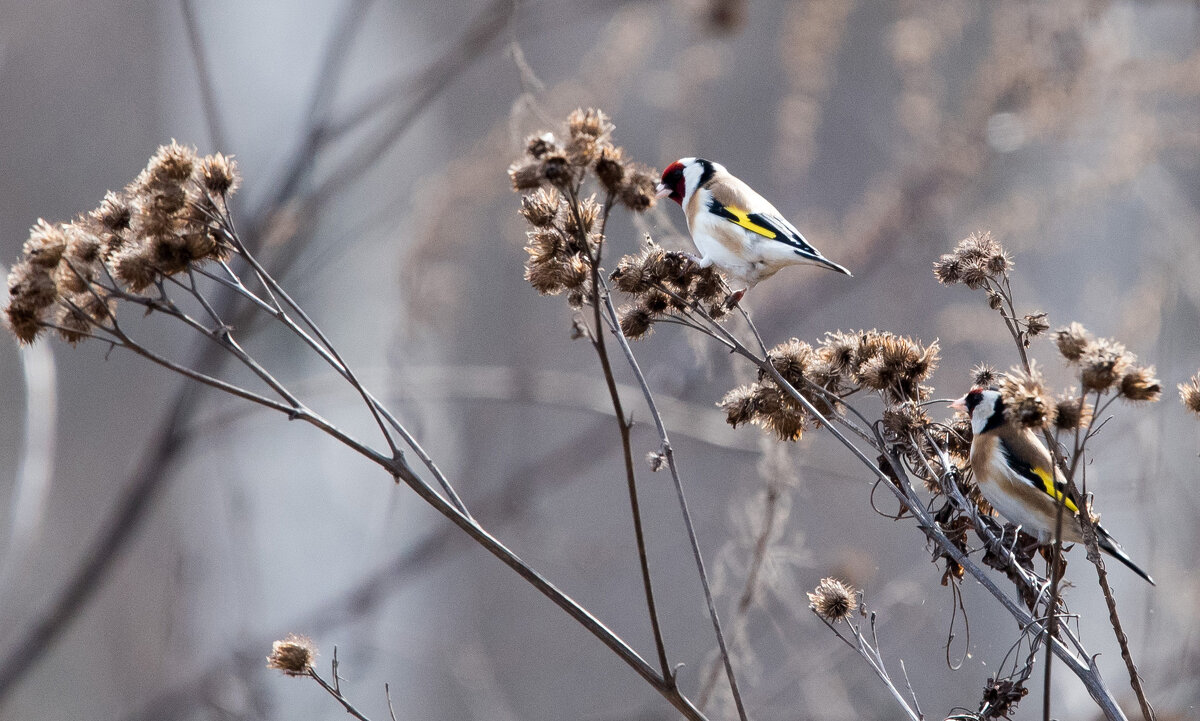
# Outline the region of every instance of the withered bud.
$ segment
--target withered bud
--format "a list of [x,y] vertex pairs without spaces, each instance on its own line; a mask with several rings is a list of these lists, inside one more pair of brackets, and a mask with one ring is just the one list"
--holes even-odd
[[523,197],[520,212],[532,226],[542,228],[552,226],[557,216],[560,203],[560,197],[556,189],[541,188],[533,193]]
[[989,308],[993,310],[1001,310],[1003,306],[1003,296],[998,292],[992,289],[988,289],[987,294]]
[[569,206],[564,213],[564,230],[570,235],[577,236],[581,234],[585,236],[591,232],[592,228],[602,212],[602,206],[595,201],[595,196],[594,195],[582,200],[579,204],[577,211],[573,211]]
[[43,330],[42,319],[43,309],[36,309],[11,302],[4,310],[5,316],[5,322],[10,331],[22,344],[31,344]]
[[1091,335],[1079,322],[1073,322],[1068,326],[1055,332],[1055,341],[1060,354],[1067,361],[1071,363],[1077,362],[1081,358],[1086,347],[1093,340]]
[[645,253],[641,256],[625,255],[618,262],[617,267],[610,276],[616,287],[620,291],[634,295],[640,294],[651,288],[653,279],[644,267]]
[[597,177],[607,193],[615,195],[619,193],[626,173],[624,153],[620,147],[605,147],[601,149],[594,168]]
[[1004,253],[1003,249],[993,237],[990,230],[982,233],[974,232],[957,244],[954,253],[965,263],[985,263],[991,258]]
[[995,249],[983,260],[983,264],[987,271],[994,276],[1002,275],[1011,268],[1012,264],[1011,259],[1005,250],[997,243]]
[[713,266],[702,268],[693,264],[688,272],[696,278],[693,294],[697,299],[703,302],[724,301],[726,284]]
[[975,290],[985,286],[990,275],[984,266],[978,261],[964,263],[961,274],[962,282],[970,289]]
[[290,676],[300,676],[309,674],[313,670],[317,651],[316,646],[310,638],[294,634],[289,634],[285,639],[273,642],[271,654],[267,658],[267,668],[277,669]]
[[[813,349],[806,343],[796,338],[792,338],[768,351],[767,359],[787,382],[798,389],[802,387],[805,374],[815,357]],[[767,375],[760,369],[759,374],[761,380]]]
[[574,181],[575,175],[566,156],[558,153],[553,153],[545,156],[542,160],[540,167],[541,176],[548,182],[559,187],[566,187]]
[[1185,408],[1194,414],[1200,416],[1200,373],[1192,376],[1187,383],[1182,383],[1177,386],[1180,396],[1181,401]]
[[536,160],[540,160],[546,155],[560,152],[561,150],[553,133],[549,132],[543,132],[542,134],[530,136],[527,140],[526,147],[526,151],[530,157]]
[[1155,370],[1153,366],[1133,366],[1123,374],[1120,381],[1119,392],[1124,399],[1133,402],[1155,402],[1160,399],[1162,390],[1161,381],[1155,377]]
[[146,245],[122,248],[112,259],[112,265],[114,274],[131,292],[138,293],[153,285],[160,275],[153,258],[153,249]]
[[933,265],[933,271],[939,283],[946,285],[951,285],[959,283],[962,278],[962,263],[956,254],[944,254]]
[[1008,422],[1027,428],[1037,428],[1053,425],[1056,405],[1046,389],[1042,375],[1036,367],[1032,367],[1029,375],[1018,369],[1014,369],[1003,377],[1000,386],[1001,397],[1008,411]]
[[626,176],[618,191],[618,198],[621,203],[634,212],[642,212],[654,206],[656,202],[655,191],[658,179],[653,169],[631,163],[627,168]]
[[23,248],[25,260],[34,265],[48,269],[52,268],[57,265],[67,245],[68,239],[61,223],[50,224],[40,217],[32,228]]
[[87,294],[79,294],[70,299],[66,299],[55,308],[53,323],[58,327],[55,329],[61,338],[73,346],[87,338],[91,325],[91,320],[86,312],[75,302],[86,300],[83,296]]
[[546,181],[542,172],[542,163],[537,161],[514,163],[508,167],[508,173],[514,190],[519,191],[537,189]]
[[1043,312],[1037,312],[1024,316],[1024,323],[1028,337],[1035,337],[1049,329],[1048,323],[1046,322],[1047,314]]
[[917,435],[931,423],[931,419],[920,405],[910,402],[905,402],[885,408],[882,419],[884,428],[896,438],[907,440],[910,434]]
[[666,455],[660,451],[652,451],[647,453],[646,459],[652,473],[653,472],[657,472],[663,468],[666,464]]
[[91,213],[92,217],[110,231],[121,231],[129,228],[132,211],[127,196],[112,191],[108,191],[99,207]]
[[71,223],[64,226],[63,230],[68,240],[64,255],[76,267],[91,265],[99,260],[103,246],[99,238],[79,223]]
[[807,593],[810,603],[810,609],[832,624],[849,618],[858,607],[857,592],[853,587],[835,578],[823,578],[813,592]]
[[579,108],[570,113],[567,120],[567,129],[572,138],[585,137],[596,139],[600,139],[609,135],[615,127],[609,120],[606,114],[599,110],[592,108],[585,109]]
[[528,231],[527,236],[529,242],[524,249],[531,257],[531,262],[542,263],[547,262],[561,254],[565,259],[565,242],[559,230],[551,228],[540,228],[533,231]]
[[654,315],[640,304],[622,306],[618,312],[621,331],[626,337],[632,340],[638,340],[643,338],[651,332],[653,325]]
[[985,363],[980,363],[971,370],[972,387],[987,388],[996,385],[1000,375],[996,369],[990,365]]
[[49,269],[26,260],[13,265],[8,276],[7,283],[11,306],[15,306],[39,312],[53,303],[58,295],[57,288]]
[[754,421],[762,410],[761,400],[756,393],[762,386],[755,384],[738,386],[727,393],[717,404],[726,414],[727,423],[734,428],[747,423]]
[[852,370],[859,344],[858,334],[838,332],[827,332],[818,350],[819,357],[828,365],[830,371],[845,376]]
[[149,185],[165,184],[172,185],[180,185],[190,177],[197,161],[197,155],[194,149],[180,145],[173,140],[169,145],[160,146],[155,154],[151,157],[146,169]]
[[1058,396],[1055,401],[1055,428],[1062,431],[1072,431],[1078,428],[1086,428],[1091,422],[1093,414],[1093,407],[1081,396],[1077,396],[1072,388],[1067,392]]
[[221,153],[204,156],[199,167],[199,180],[202,186],[211,194],[221,196],[228,196],[233,194],[237,189],[240,183],[240,177],[236,161],[232,156],[227,156]]
[[1085,392],[1095,391],[1104,393],[1118,383],[1134,359],[1121,343],[1101,338],[1088,343],[1079,360],[1081,367],[1081,382]]

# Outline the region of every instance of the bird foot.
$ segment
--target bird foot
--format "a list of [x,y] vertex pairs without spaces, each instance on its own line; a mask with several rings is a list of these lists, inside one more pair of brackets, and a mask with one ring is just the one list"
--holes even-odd
[[745,294],[747,289],[744,288],[739,290],[732,292],[725,301],[725,305],[727,309],[732,309],[737,306]]

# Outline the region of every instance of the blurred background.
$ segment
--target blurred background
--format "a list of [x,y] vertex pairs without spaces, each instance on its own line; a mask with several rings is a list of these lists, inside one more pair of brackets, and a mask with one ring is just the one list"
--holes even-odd
[[[482,523],[649,658],[653,657],[615,428],[591,348],[570,338],[571,312],[561,298],[540,298],[522,279],[524,228],[505,171],[531,132],[554,127],[576,106],[604,108],[629,156],[657,168],[688,154],[718,160],[773,201],[830,258],[854,270],[854,279],[794,267],[761,284],[746,301],[768,343],[872,326],[942,344],[937,396],[958,397],[979,361],[1004,369],[1018,362],[1009,335],[978,293],[936,285],[930,263],[972,231],[989,230],[1016,256],[1013,288],[1020,312],[1046,311],[1053,329],[1077,320],[1157,365],[1165,397],[1150,407],[1115,406],[1086,470],[1106,526],[1160,583],[1153,589],[1114,563],[1110,575],[1147,692],[1165,719],[1200,715],[1200,579],[1196,572],[1200,423],[1179,405],[1174,389],[1200,367],[1200,10],[1195,2],[1012,1],[464,0],[455,3],[0,0],[0,258],[13,263],[35,219],[67,220],[131,180],[159,144],[172,140],[237,155],[245,180],[232,208],[241,229],[362,376],[426,444]],[[325,436],[91,342],[73,349],[51,338],[24,350],[5,335],[0,357],[0,719],[338,719],[345,713],[313,684],[264,668],[271,642],[292,631],[313,637],[325,676],[336,645],[344,693],[370,718],[387,718],[386,682],[399,719],[672,719],[673,709],[589,634],[386,475]],[[666,414],[722,613],[739,639],[737,665],[752,718],[891,719],[900,715],[882,683],[808,611],[804,593],[830,574],[864,588],[893,675],[901,662],[928,717],[977,708],[983,687],[1019,636],[1014,621],[972,583],[963,583],[964,619],[916,529],[872,511],[870,478],[834,440],[818,432],[785,447],[752,428],[730,430],[713,403],[751,374],[723,351],[668,325],[635,347]],[[639,466],[661,617],[682,688],[695,695],[707,679],[714,643],[669,478]],[[236,330],[256,357],[345,429],[373,441],[371,422],[355,396],[274,329],[249,323]],[[1137,713],[1093,572],[1075,549],[1067,595],[1082,637],[1129,714]],[[680,209],[667,203],[635,222],[615,212],[608,256],[635,251],[645,230],[670,247],[687,248]],[[137,338],[183,362],[201,363],[205,348],[180,327],[129,317]],[[1082,686],[1063,669],[1055,675],[1055,716],[1098,717]],[[1030,349],[1058,389],[1072,383],[1047,339]],[[653,425],[632,391],[635,451],[654,450]],[[766,563],[741,610],[751,556],[769,517]],[[1040,718],[1040,682],[1014,717]],[[707,706],[714,719],[733,716],[719,688]]]

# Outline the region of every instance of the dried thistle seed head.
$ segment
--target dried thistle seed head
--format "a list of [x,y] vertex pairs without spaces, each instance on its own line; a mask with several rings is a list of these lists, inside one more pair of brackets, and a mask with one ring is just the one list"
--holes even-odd
[[983,264],[987,271],[994,276],[1002,275],[1006,272],[1011,269],[1012,265],[1011,259],[1007,252],[997,243],[995,249],[983,260]]
[[8,276],[7,283],[10,300],[9,305],[38,312],[54,303],[58,295],[57,288],[49,269],[43,266],[34,264],[27,259],[13,265]]
[[961,276],[962,281],[969,289],[976,290],[985,286],[990,275],[985,267],[978,261],[972,261],[963,264]]
[[714,267],[708,267],[702,268],[693,264],[688,271],[689,275],[695,278],[695,284],[693,288],[693,294],[696,299],[705,302],[712,302],[725,299],[725,284]]
[[671,297],[659,290],[651,289],[642,296],[642,302],[645,308],[650,312],[654,314],[661,314],[667,311],[671,306]]
[[[812,348],[806,343],[796,338],[792,338],[768,351],[767,359],[787,382],[798,388],[802,387],[805,374],[810,365],[815,359],[815,354]],[[766,376],[765,371],[759,370],[760,380]]]
[[154,284],[160,275],[153,258],[153,249],[148,245],[124,247],[113,256],[111,263],[115,277],[132,292],[139,293]]
[[607,115],[598,109],[590,108],[586,109],[578,108],[570,113],[567,120],[567,129],[572,139],[585,137],[595,140],[605,138],[611,134],[615,127],[610,121]]
[[1133,362],[1134,358],[1121,343],[1101,338],[1088,343],[1079,360],[1081,368],[1081,383],[1085,392],[1105,392],[1117,384]]
[[653,169],[635,164],[628,164],[625,178],[619,189],[617,197],[621,203],[634,212],[642,212],[654,206],[656,202],[655,191],[659,177]]
[[240,183],[240,176],[236,162],[233,156],[228,156],[218,152],[214,154],[205,156],[201,161],[198,170],[198,181],[210,194],[228,197],[236,191]]
[[537,135],[533,135],[528,138],[526,142],[526,151],[529,156],[536,160],[540,160],[547,155],[561,152],[561,148],[558,143],[553,133],[547,131]]
[[[729,425],[735,428],[755,420],[759,413],[758,400],[756,392],[760,386],[756,384],[739,386],[726,393],[724,397],[717,404],[726,414],[726,420]],[[1200,390],[1197,390],[1197,396],[1200,397]]]
[[558,187],[568,187],[575,181],[576,176],[566,156],[560,153],[550,153],[543,157],[540,166],[539,171],[543,179],[547,182]]
[[34,342],[43,329],[42,318],[43,309],[36,309],[11,303],[4,310],[4,319],[7,327],[20,343],[28,345]]
[[651,279],[644,269],[641,257],[630,255],[625,255],[618,262],[617,267],[610,276],[618,290],[633,295],[641,294],[651,287]]
[[524,249],[531,257],[530,262],[543,263],[560,256],[566,258],[565,241],[558,229],[548,228],[540,228],[536,230],[527,232],[528,243]]
[[762,386],[758,392],[762,398],[760,404],[771,407],[770,412],[762,413],[756,421],[766,430],[773,432],[782,441],[796,441],[800,439],[805,430],[814,423],[804,408],[796,404],[790,396],[784,395],[782,391],[773,386]]
[[554,189],[540,188],[533,193],[523,196],[520,212],[533,227],[544,228],[553,225],[558,214],[560,203],[559,193]]
[[1122,375],[1118,391],[1123,399],[1133,402],[1155,402],[1160,399],[1162,390],[1161,381],[1155,377],[1155,368],[1151,366],[1132,366]]
[[961,282],[962,278],[963,263],[956,254],[943,254],[933,265],[933,271],[939,283],[949,286]]
[[543,295],[556,295],[562,293],[566,288],[566,280],[569,273],[568,260],[562,260],[555,258],[551,258],[544,261],[535,261],[531,259],[526,266],[524,277],[536,291]]
[[182,146],[173,140],[169,145],[160,146],[156,152],[151,158],[146,168],[147,185],[180,185],[189,179],[198,160],[196,152],[193,148]]
[[565,156],[572,165],[579,167],[589,167],[598,157],[604,142],[588,135],[573,135],[568,141],[564,152]]
[[1182,383],[1177,386],[1180,396],[1181,402],[1185,408],[1194,414],[1200,416],[1200,373],[1192,376],[1187,383]]
[[921,406],[911,402],[905,402],[885,408],[882,419],[884,427],[891,434],[893,438],[906,439],[912,434],[918,434],[932,422],[930,418]]
[[288,634],[286,638],[274,642],[271,653],[267,658],[267,668],[277,669],[290,676],[308,675],[313,669],[317,651],[316,646],[310,638],[294,634]]
[[649,335],[653,328],[654,314],[641,305],[625,305],[618,311],[620,328],[625,337],[634,340],[639,340]]
[[1048,323],[1046,322],[1047,314],[1043,312],[1028,314],[1024,316],[1024,323],[1028,337],[1035,337],[1049,329]]
[[173,234],[167,234],[150,238],[148,245],[153,263],[162,275],[170,276],[185,271],[192,259],[186,241],[180,236]]
[[832,624],[849,618],[858,607],[857,592],[852,586],[834,578],[823,578],[813,592],[807,593],[810,603],[810,609]]
[[1043,377],[1036,367],[1032,367],[1029,375],[1015,368],[1002,379],[1000,386],[1000,394],[1006,408],[1009,422],[1026,428],[1037,428],[1053,425],[1056,405],[1045,386]]
[[860,343],[857,334],[838,332],[827,332],[819,347],[818,352],[819,357],[828,365],[830,372],[845,376],[852,370]]
[[994,367],[985,363],[980,363],[971,370],[971,382],[973,387],[986,388],[994,385],[998,382],[1000,375]]
[[1071,431],[1077,428],[1086,428],[1091,422],[1093,415],[1093,407],[1081,396],[1077,396],[1073,387],[1065,393],[1058,396],[1055,401],[1055,418],[1054,425],[1056,429],[1064,431]]
[[1073,322],[1068,326],[1055,332],[1055,341],[1060,354],[1069,364],[1079,361],[1085,349],[1093,339],[1090,333],[1078,322]]
[[63,257],[76,267],[82,267],[89,266],[99,261],[103,247],[101,240],[91,230],[80,223],[70,223],[63,226],[63,231],[67,239],[67,244]]
[[594,168],[596,175],[605,191],[610,194],[615,195],[619,193],[626,174],[626,162],[622,148],[609,146],[600,149]]
[[601,205],[595,201],[595,196],[593,195],[579,202],[577,211],[573,211],[569,206],[564,213],[563,227],[567,234],[576,236],[581,233],[585,236],[590,233],[596,221],[599,217],[603,209]]
[[987,291],[988,305],[990,309],[1000,311],[1003,306],[1003,296],[998,292],[989,288]]
[[40,217],[31,229],[29,236],[23,247],[24,257],[27,262],[37,266],[49,269],[57,265],[66,248],[68,239],[61,223],[50,224]]
[[542,170],[542,163],[538,161],[529,161],[531,162],[514,163],[510,165],[507,171],[514,190],[519,191],[536,189],[542,186],[545,180]]
[[653,472],[657,472],[663,468],[666,464],[666,455],[660,451],[652,451],[647,453],[646,459],[652,473]]
[[989,259],[1004,253],[1002,246],[995,240],[990,231],[974,232],[958,243],[954,250],[954,254],[964,263],[987,263]]
[[88,315],[81,307],[74,305],[75,301],[84,300],[81,296],[86,294],[78,294],[56,306],[53,321],[59,336],[69,344],[74,345],[88,337],[92,323]]
[[129,228],[132,210],[126,195],[108,190],[99,207],[91,212],[91,216],[108,230],[113,231],[121,231]]

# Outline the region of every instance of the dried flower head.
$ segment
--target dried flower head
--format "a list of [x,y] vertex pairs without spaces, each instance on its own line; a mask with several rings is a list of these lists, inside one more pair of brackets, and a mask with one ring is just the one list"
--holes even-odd
[[48,223],[43,219],[39,218],[31,230],[28,238],[23,247],[25,260],[34,265],[45,268],[52,268],[58,264],[67,245],[67,236],[63,229],[63,225],[58,223],[52,224]]
[[581,235],[585,237],[590,233],[603,208],[595,199],[593,195],[579,202],[577,207],[574,211],[570,210],[564,213],[563,228],[568,235],[579,237]]
[[584,109],[580,108],[569,113],[567,121],[567,128],[571,138],[582,137],[601,139],[609,136],[615,127],[604,112],[593,108]]
[[626,337],[632,340],[642,339],[651,332],[655,315],[642,305],[623,305],[618,312],[621,331]]
[[939,283],[946,285],[952,285],[961,282],[962,276],[963,265],[957,254],[952,253],[942,255],[933,265],[933,271]]
[[1035,337],[1049,329],[1048,323],[1046,321],[1048,315],[1042,311],[1037,313],[1028,314],[1023,318],[1026,331],[1029,337]]
[[657,472],[663,468],[666,465],[667,461],[665,454],[660,451],[652,451],[647,453],[646,459],[652,473],[653,472]]
[[1056,405],[1045,386],[1043,376],[1034,365],[1028,374],[1015,368],[1003,377],[1000,386],[1000,394],[1007,410],[1008,422],[1027,428],[1039,428],[1053,424]]
[[309,674],[313,669],[317,651],[316,646],[310,638],[292,633],[273,643],[271,654],[267,658],[267,666],[281,671],[290,676],[300,676]]
[[147,165],[142,182],[149,188],[157,185],[176,186],[180,185],[189,179],[198,160],[195,149],[180,145],[173,140],[169,145],[160,146]]
[[810,603],[810,609],[832,624],[849,618],[858,607],[857,592],[852,586],[834,578],[823,578],[813,592],[807,593]]
[[232,156],[227,156],[221,153],[206,156],[202,159],[198,169],[200,183],[210,193],[217,196],[225,196],[232,195],[237,189],[240,183],[240,176],[236,162]]
[[[768,351],[767,359],[787,382],[797,388],[803,387],[804,378],[807,370],[815,359],[815,354],[810,345],[795,338],[791,338]],[[765,377],[765,373],[760,370],[760,381]]]
[[1055,332],[1055,341],[1058,349],[1063,358],[1070,363],[1077,362],[1082,356],[1085,349],[1093,339],[1090,333],[1078,322],[1073,322],[1068,326]]
[[912,402],[907,402],[890,406],[884,409],[882,419],[885,430],[894,438],[906,440],[913,434],[918,434],[932,422],[930,418],[922,407]]
[[626,168],[627,172],[617,194],[618,201],[634,212],[642,212],[654,206],[656,202],[655,190],[660,175],[653,169],[636,164],[628,164]]
[[545,180],[542,170],[542,163],[537,161],[514,163],[510,165],[507,171],[514,190],[518,191],[535,189],[541,187]]
[[1093,415],[1093,408],[1083,397],[1076,394],[1075,389],[1071,389],[1055,398],[1055,417],[1054,425],[1057,430],[1070,431],[1079,428],[1086,428],[1091,422]]
[[522,199],[521,213],[531,225],[542,228],[551,226],[557,217],[560,204],[560,197],[558,192],[553,189],[540,188],[533,193],[525,195]]
[[553,133],[547,131],[537,135],[530,136],[526,142],[526,151],[529,156],[536,160],[540,160],[547,155],[561,152],[561,148],[558,143]]
[[1079,359],[1081,370],[1081,382],[1085,392],[1105,392],[1117,384],[1135,359],[1120,342],[1102,338],[1094,340],[1086,345]]
[[626,163],[622,148],[609,146],[601,149],[595,163],[594,169],[597,177],[605,191],[610,194],[615,195],[620,192],[626,173]]
[[987,388],[997,384],[1000,376],[999,372],[991,365],[984,363],[980,363],[971,370],[972,387]]
[[1155,368],[1151,366],[1132,366],[1122,375],[1119,386],[1119,394],[1124,399],[1133,402],[1155,402],[1160,399],[1162,390],[1161,381],[1155,377]]
[[111,231],[121,231],[129,228],[132,213],[127,196],[109,190],[97,210],[92,211],[94,219],[101,223],[105,228]]
[[818,357],[827,364],[829,372],[841,375],[848,376],[854,366],[859,342],[858,334],[837,332],[827,332],[818,349]]
[[1182,383],[1177,386],[1179,391],[1181,401],[1185,408],[1200,417],[1200,373],[1192,376],[1187,383]]

